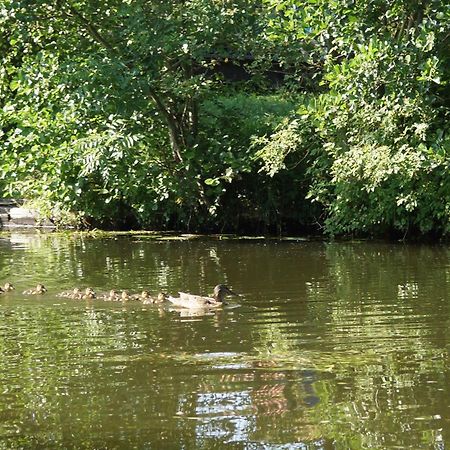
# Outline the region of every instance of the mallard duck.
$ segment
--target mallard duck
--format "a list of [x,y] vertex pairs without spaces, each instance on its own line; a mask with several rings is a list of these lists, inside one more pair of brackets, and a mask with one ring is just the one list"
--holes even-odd
[[15,289],[15,288],[12,284],[12,283],[7,282],[3,285],[5,286],[0,286],[0,294],[3,293],[9,292]]
[[226,285],[222,285],[215,286],[213,294],[210,296],[203,296],[195,295],[187,293],[179,292],[179,297],[176,298],[169,296],[167,298],[171,303],[179,307],[196,309],[194,308],[210,308],[219,307],[225,304],[224,299],[227,295],[239,296],[239,295],[230,290]]
[[48,291],[47,290],[43,284],[36,284],[38,285],[34,288],[29,289],[24,291],[23,294],[28,295],[39,295],[43,294]]
[[93,289],[89,287],[85,289],[85,293],[80,297],[83,299],[95,299],[96,297],[96,295]]
[[[143,304],[160,304],[164,302],[168,297],[167,294],[160,292],[156,298],[151,296],[148,292],[149,291],[143,291],[140,297],[140,301],[141,300]],[[146,293],[144,297],[144,292]]]

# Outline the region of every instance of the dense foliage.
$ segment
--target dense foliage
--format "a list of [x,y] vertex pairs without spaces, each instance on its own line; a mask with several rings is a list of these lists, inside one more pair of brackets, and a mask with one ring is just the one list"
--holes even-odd
[[92,226],[165,227],[190,230],[298,232],[318,227],[331,234],[447,234],[450,230],[449,124],[450,7],[438,0],[344,1],[307,0],[219,1],[192,0],[183,2],[146,0],[95,2],[91,0],[56,1],[0,0],[0,195],[31,199],[42,212],[64,223],[71,220]]
[[[321,82],[324,90],[304,101],[290,121],[265,141],[260,154],[270,175],[284,169],[287,158],[308,158],[307,171],[311,178],[309,198],[324,206],[326,215],[324,223],[327,232],[334,234],[362,233],[383,234],[393,231],[405,235],[410,232],[446,234],[450,229],[450,139],[448,122],[450,101],[449,80],[450,7],[438,1],[420,2],[334,2],[303,2],[310,5],[298,17],[294,29],[301,28],[298,22],[311,24],[307,35],[300,33],[299,38],[316,42],[318,57],[324,60]],[[291,1],[281,6],[291,13],[284,19],[291,24],[293,7],[300,2]],[[283,39],[284,27],[278,27],[274,39]]]

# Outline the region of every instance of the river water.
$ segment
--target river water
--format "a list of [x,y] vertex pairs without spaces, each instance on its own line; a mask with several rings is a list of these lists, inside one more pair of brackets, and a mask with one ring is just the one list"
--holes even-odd
[[[227,448],[252,449],[441,449],[450,448],[450,247],[367,242],[333,243],[292,240],[280,241],[158,237],[154,235],[108,235],[4,233],[0,235],[0,282],[12,281],[17,290],[0,296],[0,448],[160,449],[165,448],[202,449]],[[208,293],[217,283],[225,283],[242,296],[230,299],[231,305],[215,311],[183,311],[164,306],[57,298],[57,292],[75,287],[92,287],[98,292],[116,289],[178,292]],[[43,282],[49,291],[43,296],[24,296],[21,291]]]

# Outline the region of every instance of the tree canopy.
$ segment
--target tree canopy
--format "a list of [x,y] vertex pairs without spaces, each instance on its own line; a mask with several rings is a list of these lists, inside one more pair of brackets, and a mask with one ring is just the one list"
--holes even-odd
[[44,213],[64,223],[70,220],[90,225],[160,227],[196,230],[290,232],[320,229],[332,234],[448,233],[450,221],[449,139],[448,118],[450,101],[449,82],[450,6],[437,0],[347,1],[306,0],[214,1],[95,1],[1,0],[0,5],[0,195],[28,198]]

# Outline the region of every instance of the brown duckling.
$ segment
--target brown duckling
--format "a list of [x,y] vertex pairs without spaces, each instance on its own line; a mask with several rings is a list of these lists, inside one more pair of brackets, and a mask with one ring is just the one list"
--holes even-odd
[[38,285],[34,288],[29,289],[24,291],[23,294],[28,295],[41,295],[48,291],[47,290],[43,284],[36,284]]
[[152,298],[149,292],[150,291],[144,290],[141,292],[142,293],[135,296],[135,299],[140,301],[145,302],[145,300]]
[[93,289],[89,287],[85,289],[85,293],[83,294],[81,298],[84,299],[95,299],[96,297],[96,295]]
[[160,304],[164,302],[167,298],[167,294],[160,292],[156,298],[151,296],[148,293],[148,296],[144,298],[142,294],[141,295],[141,300],[143,304]]
[[69,298],[77,300],[80,300],[83,296],[83,295],[80,289],[78,288],[74,288],[72,292],[68,295],[68,299]]
[[164,301],[168,299],[168,294],[161,292],[160,292],[154,301],[155,304],[160,304],[164,302]]
[[105,301],[118,301],[119,299],[118,295],[116,290],[112,289],[113,290],[110,290],[108,294],[103,295],[101,298]]
[[2,286],[0,286],[0,294],[3,293],[9,292],[15,289],[15,288],[12,283],[7,282]]
[[79,288],[75,288],[72,290],[68,291],[64,291],[58,294],[57,293],[57,297],[67,298],[74,299],[81,299],[83,294]]
[[133,297],[129,295],[129,293],[125,290],[121,292],[120,301],[125,303],[131,300],[133,300]]

